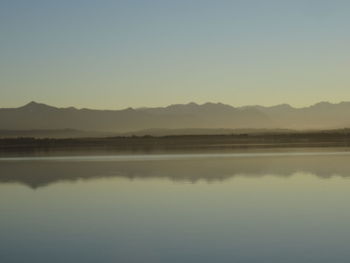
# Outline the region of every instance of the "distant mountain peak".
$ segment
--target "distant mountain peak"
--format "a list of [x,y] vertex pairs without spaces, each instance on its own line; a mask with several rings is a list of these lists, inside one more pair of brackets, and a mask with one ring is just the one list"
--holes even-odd
[[221,103],[205,102],[207,103],[200,104],[193,102],[189,102],[191,103],[183,104],[173,104],[163,108],[168,110],[187,111],[229,111],[235,109],[233,106]]
[[338,104],[334,104],[326,101],[323,101],[319,102],[315,104],[310,106],[309,108],[314,108],[327,107],[336,105],[340,105]]
[[32,101],[28,103],[24,106],[27,107],[39,105],[41,104],[34,101]]
[[326,101],[322,101],[320,102],[319,102],[313,105],[332,105],[332,103]]
[[271,107],[271,108],[280,109],[292,109],[294,108],[290,105],[286,103],[282,103],[284,104],[279,104]]
[[172,104],[168,106],[164,107],[169,109],[174,108],[181,108],[188,107],[186,108],[192,107],[190,108],[194,107],[198,107],[199,106],[198,104],[194,102],[189,102],[191,103],[183,104]]
[[21,107],[21,109],[37,110],[50,109],[55,108],[53,107],[42,103],[34,102],[36,101],[32,101],[27,104]]

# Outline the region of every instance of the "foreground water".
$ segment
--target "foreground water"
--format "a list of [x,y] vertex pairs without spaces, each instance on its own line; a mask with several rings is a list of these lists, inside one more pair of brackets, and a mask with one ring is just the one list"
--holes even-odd
[[323,152],[212,154],[113,156],[84,156],[40,158],[0,158],[0,262],[118,262],[122,263],[145,262],[267,262],[271,263],[296,262],[348,262],[350,257],[350,190],[350,152],[327,151]]

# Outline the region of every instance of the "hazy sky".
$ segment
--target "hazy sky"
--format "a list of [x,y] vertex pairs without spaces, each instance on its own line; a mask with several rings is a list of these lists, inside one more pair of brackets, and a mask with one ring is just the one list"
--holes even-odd
[[209,101],[226,103],[236,106],[248,104],[272,105],[286,102],[296,106],[302,106],[325,100],[333,102],[350,101],[350,0],[244,0],[240,1],[230,0],[127,0],[123,1],[111,0],[0,0],[0,107],[19,106],[33,100],[57,106],[71,106],[97,108],[115,108],[164,105],[194,101],[200,103]]

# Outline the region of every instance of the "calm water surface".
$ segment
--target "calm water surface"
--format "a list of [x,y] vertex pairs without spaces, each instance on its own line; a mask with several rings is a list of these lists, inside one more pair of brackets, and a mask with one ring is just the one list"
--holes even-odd
[[200,262],[267,262],[271,263],[350,262],[350,153],[346,151],[326,152],[260,153],[228,154],[196,154],[117,156],[94,156],[15,158],[0,158],[0,262],[100,262],[141,263],[165,262],[169,263]]

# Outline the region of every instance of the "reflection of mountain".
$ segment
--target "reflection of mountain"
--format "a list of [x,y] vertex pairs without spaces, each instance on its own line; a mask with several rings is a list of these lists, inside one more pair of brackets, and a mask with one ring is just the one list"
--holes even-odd
[[219,103],[207,103],[200,105],[195,103],[172,105],[167,107],[114,110],[99,110],[68,108],[59,108],[32,102],[22,107],[5,109],[0,109],[0,130],[35,130],[30,132],[42,136],[40,131],[56,129],[59,137],[69,132],[70,136],[90,136],[80,131],[95,131],[95,137],[102,132],[127,132],[141,130],[155,131],[159,133],[159,129],[218,129],[261,128],[306,129],[310,128],[319,129],[328,129],[350,127],[350,122],[348,116],[350,109],[350,102],[335,104],[324,102],[303,108],[294,108],[285,104],[271,107],[255,106],[235,107]]
[[176,181],[197,182],[195,181],[204,180],[208,182],[220,181],[237,176],[258,176],[271,175],[287,177],[292,175],[297,172],[311,173],[319,177],[326,178],[336,175],[343,177],[350,176],[349,155],[317,155],[311,156],[249,157],[217,158],[213,157],[209,158],[174,160],[123,161],[93,161],[89,162],[69,161],[24,161],[20,162],[8,161],[0,161],[0,167],[1,171],[0,178],[0,183],[21,183],[33,188],[38,188],[62,181],[73,181],[113,177],[120,177],[132,179],[149,178],[164,178]]

